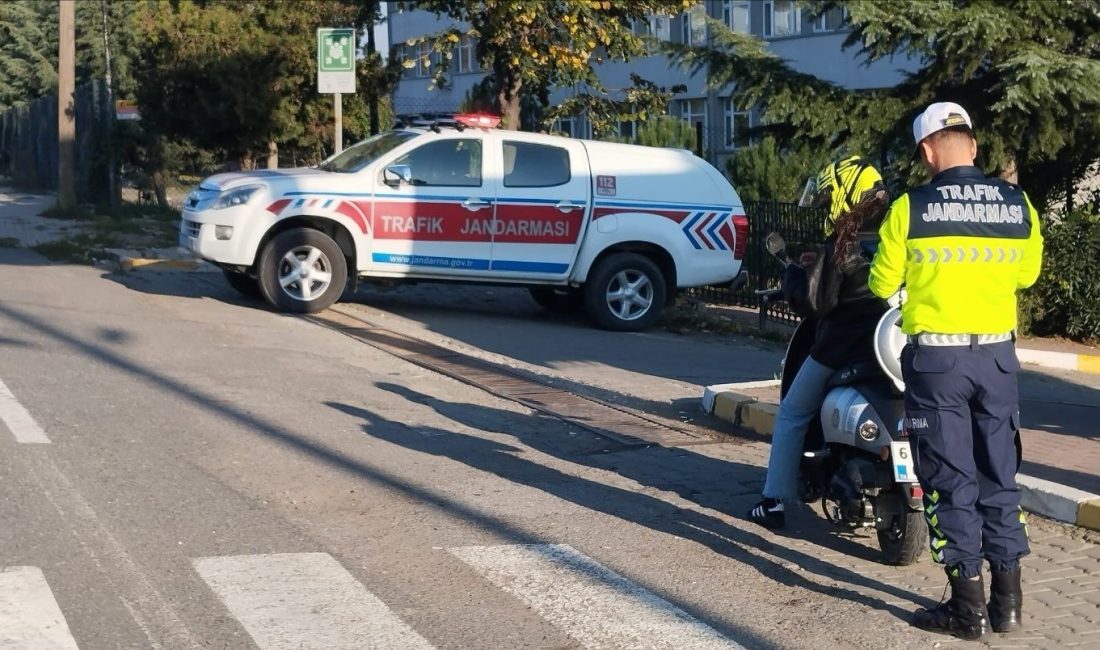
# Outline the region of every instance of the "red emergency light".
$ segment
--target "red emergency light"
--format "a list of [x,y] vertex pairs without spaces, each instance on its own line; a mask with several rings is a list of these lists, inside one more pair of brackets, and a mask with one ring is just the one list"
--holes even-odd
[[454,117],[455,121],[468,127],[489,129],[498,127],[502,117],[484,114],[459,114]]

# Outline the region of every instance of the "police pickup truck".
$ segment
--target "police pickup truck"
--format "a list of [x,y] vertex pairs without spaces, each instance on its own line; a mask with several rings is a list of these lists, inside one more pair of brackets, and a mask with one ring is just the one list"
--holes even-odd
[[336,302],[348,286],[370,280],[449,281],[526,286],[537,302],[550,309],[582,305],[600,327],[629,332],[651,326],[679,288],[732,282],[739,274],[749,228],[741,202],[732,185],[713,167],[688,151],[580,140],[496,128],[498,119],[479,115],[459,115],[446,129],[437,125],[395,129],[361,141],[315,167],[218,174],[206,179],[188,195],[182,213],[180,246],[223,269],[230,286],[247,295],[264,297],[274,308],[290,312],[319,312]]

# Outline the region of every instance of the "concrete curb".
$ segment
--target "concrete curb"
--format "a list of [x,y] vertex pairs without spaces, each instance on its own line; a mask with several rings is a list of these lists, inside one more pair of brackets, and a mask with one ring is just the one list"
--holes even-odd
[[[1049,481],[1021,474],[1016,476],[1021,492],[1021,505],[1026,511],[1085,528],[1100,531],[1100,496]],[[743,384],[726,384],[707,387],[704,393],[703,407],[706,412],[734,425],[760,435],[771,436],[779,406],[739,392],[731,388],[748,388]]]
[[138,270],[194,271],[198,270],[202,267],[203,262],[196,260],[164,259],[148,258],[138,258],[124,257],[119,259],[119,270],[125,272],[130,272]]
[[1092,355],[1038,350],[1023,348],[1017,348],[1017,354],[1021,363],[1039,365],[1039,366],[1094,374],[1100,374],[1100,355]]
[[217,271],[216,267],[206,262],[193,257],[178,248],[172,249],[149,249],[142,251],[127,249],[108,249],[104,251],[110,259],[116,263],[119,271],[126,273],[138,271],[182,271],[186,272],[201,271]]

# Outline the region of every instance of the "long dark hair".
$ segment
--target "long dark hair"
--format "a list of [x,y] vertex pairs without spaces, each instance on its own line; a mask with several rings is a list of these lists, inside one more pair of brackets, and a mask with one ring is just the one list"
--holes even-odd
[[858,234],[866,229],[877,228],[885,215],[888,205],[888,192],[880,187],[850,210],[840,215],[834,225],[835,241],[834,255],[838,264],[845,264],[857,239]]

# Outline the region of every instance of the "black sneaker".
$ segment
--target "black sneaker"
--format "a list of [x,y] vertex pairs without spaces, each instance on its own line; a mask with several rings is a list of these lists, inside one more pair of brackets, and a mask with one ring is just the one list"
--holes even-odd
[[753,507],[748,513],[747,518],[753,522],[770,529],[779,528],[785,526],[785,519],[784,506],[782,501],[774,498],[764,498]]

